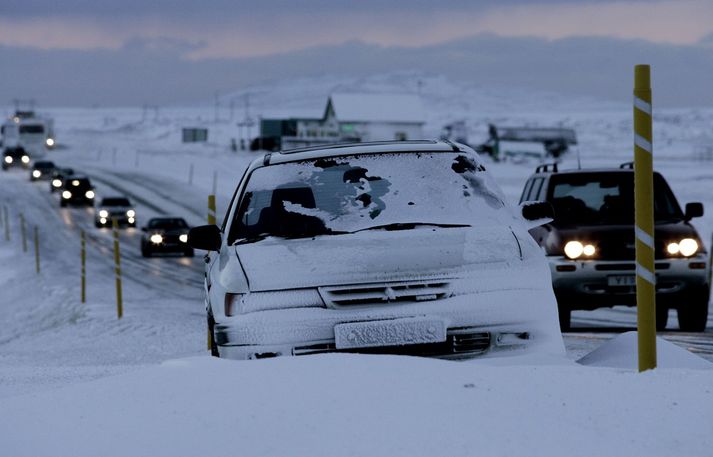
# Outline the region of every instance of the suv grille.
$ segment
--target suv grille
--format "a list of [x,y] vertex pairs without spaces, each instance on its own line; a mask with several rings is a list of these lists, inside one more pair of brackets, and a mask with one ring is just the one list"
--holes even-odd
[[319,291],[326,305],[332,308],[378,305],[390,303],[410,303],[448,298],[452,295],[449,282],[434,281],[432,282],[415,282],[388,284],[371,284],[342,287],[320,287]]

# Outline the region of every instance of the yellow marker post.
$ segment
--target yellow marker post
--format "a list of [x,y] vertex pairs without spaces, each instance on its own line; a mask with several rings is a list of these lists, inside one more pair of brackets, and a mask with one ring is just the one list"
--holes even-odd
[[650,83],[650,65],[635,65],[634,105],[633,109],[634,119],[634,154],[636,263],[636,285],[638,344],[638,363],[640,372],[655,368],[657,363],[656,348],[656,319],[654,245],[653,184],[652,114],[652,99]]
[[27,247],[26,230],[24,214],[21,212],[19,216],[20,218],[21,233],[22,239],[22,246],[23,252],[27,252],[28,248]]
[[114,251],[115,273],[116,294],[117,306],[117,318],[121,319],[123,315],[122,288],[121,274],[120,255],[118,220],[114,218],[112,219],[113,231]]
[[[216,225],[216,201],[215,196],[216,195],[212,194],[208,196],[208,204],[207,223],[211,225]],[[207,334],[207,345],[209,352],[212,348],[212,335],[209,328]]]
[[84,230],[81,230],[80,234],[81,244],[81,303],[86,303],[86,236]]
[[208,224],[215,225],[216,223],[216,199],[214,194],[208,195],[208,209],[207,220]]
[[39,240],[38,227],[34,225],[34,243],[35,253],[36,273],[39,274],[40,272],[40,259],[39,244]]
[[4,222],[5,236],[6,241],[10,241],[10,233],[9,222],[8,211],[7,206],[3,205]]

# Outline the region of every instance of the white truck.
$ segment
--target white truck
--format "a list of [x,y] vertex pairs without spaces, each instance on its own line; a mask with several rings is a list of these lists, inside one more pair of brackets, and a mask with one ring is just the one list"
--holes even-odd
[[0,133],[2,136],[2,148],[20,147],[24,148],[32,159],[43,157],[47,151],[55,146],[54,127],[53,119],[44,117],[37,116],[34,111],[22,111],[18,110],[0,126]]

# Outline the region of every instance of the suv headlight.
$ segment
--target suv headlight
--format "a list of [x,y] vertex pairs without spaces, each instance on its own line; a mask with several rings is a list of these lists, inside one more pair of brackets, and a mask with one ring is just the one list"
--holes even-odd
[[698,245],[697,241],[691,238],[683,238],[679,243],[673,242],[668,244],[666,248],[668,254],[673,255],[677,255],[679,254],[685,257],[689,257],[694,255],[698,250]]
[[150,241],[154,244],[160,244],[163,242],[163,238],[161,234],[156,233],[150,236]]
[[583,255],[587,257],[591,257],[596,253],[596,249],[594,245],[590,244],[584,244],[578,241],[570,241],[565,244],[564,248],[564,252],[567,257],[571,259],[577,259]]

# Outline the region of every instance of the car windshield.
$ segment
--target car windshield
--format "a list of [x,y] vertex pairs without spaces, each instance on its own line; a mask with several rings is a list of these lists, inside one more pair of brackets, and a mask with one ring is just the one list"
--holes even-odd
[[461,153],[416,152],[410,153],[388,153],[340,157],[278,164],[256,169],[250,177],[233,220],[228,242],[266,236],[303,237],[324,234],[342,234],[371,229],[396,230],[412,229],[421,226],[467,226],[512,223],[513,214],[507,209],[501,192],[482,166],[476,163],[474,157]]
[[[617,172],[615,173],[584,173],[553,175],[547,199],[551,202],[555,210],[555,224],[563,226],[572,225],[626,225],[634,223],[634,172]],[[683,214],[671,190],[661,175],[654,174],[654,215],[657,222],[683,219]]]
[[148,224],[148,228],[153,229],[163,229],[184,228],[188,227],[186,223],[183,219],[179,218],[164,218],[160,219],[154,219],[150,220]]
[[21,125],[19,128],[19,133],[24,134],[40,134],[44,133],[44,126],[42,125]]
[[34,166],[37,169],[50,169],[54,168],[54,164],[51,162],[36,162]]
[[113,206],[126,207],[131,206],[131,205],[130,201],[126,198],[119,198],[115,197],[113,198],[106,198],[102,200],[101,206]]

